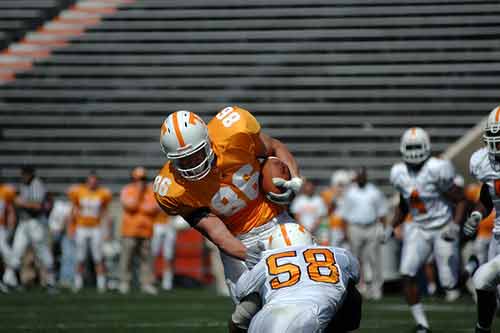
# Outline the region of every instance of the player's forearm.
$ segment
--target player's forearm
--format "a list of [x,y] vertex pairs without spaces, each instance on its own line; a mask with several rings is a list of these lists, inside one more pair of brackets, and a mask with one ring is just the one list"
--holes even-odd
[[455,209],[453,222],[458,225],[461,225],[464,220],[467,205],[465,200],[462,200],[456,204]]
[[287,164],[290,170],[292,177],[300,177],[300,172],[298,164],[296,160],[291,153],[287,147],[280,141],[276,139],[272,139],[272,143],[273,155],[277,157],[282,160],[286,164]]
[[211,215],[202,219],[196,224],[195,228],[218,247],[221,251],[230,256],[240,260],[245,260],[246,256],[246,248],[240,240],[233,236],[222,221],[217,217]]
[[397,206],[394,213],[393,217],[389,225],[394,228],[395,228],[404,222],[404,221],[406,214],[401,208],[400,206]]

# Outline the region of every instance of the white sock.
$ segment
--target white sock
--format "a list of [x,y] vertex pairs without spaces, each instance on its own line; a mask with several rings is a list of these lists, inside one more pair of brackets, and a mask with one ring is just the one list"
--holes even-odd
[[52,271],[48,271],[50,272],[47,272],[47,285],[50,287],[54,287],[55,285],[55,277],[53,272]]
[[98,274],[97,277],[97,288],[100,290],[104,290],[106,287],[106,280],[104,274]]
[[83,286],[83,279],[81,274],[77,273],[78,274],[75,274],[74,280],[75,288],[77,289],[81,289]]
[[427,328],[429,327],[428,322],[421,303],[417,303],[417,304],[410,306],[411,312],[416,322]]
[[172,289],[172,285],[173,285],[172,281],[173,279],[173,275],[171,270],[167,270],[169,271],[164,271],[162,278],[162,287],[163,289],[168,290]]

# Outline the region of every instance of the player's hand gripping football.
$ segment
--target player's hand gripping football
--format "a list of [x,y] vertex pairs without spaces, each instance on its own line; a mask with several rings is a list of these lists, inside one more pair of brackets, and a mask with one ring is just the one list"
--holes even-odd
[[482,219],[482,215],[479,211],[475,211],[471,213],[471,214],[464,224],[463,231],[465,236],[469,237],[473,237],[476,232],[477,228],[477,227]]
[[278,193],[269,192],[266,194],[268,199],[273,202],[282,205],[290,203],[298,192],[299,192],[302,187],[303,183],[303,179],[299,177],[294,177],[289,180],[287,180],[280,178],[272,178],[273,184],[279,187],[286,189],[287,190],[283,193],[278,194]]
[[245,265],[246,265],[248,269],[252,269],[260,260],[262,256],[262,252],[266,249],[264,243],[258,240],[257,244],[251,246],[247,248],[247,251],[245,259]]

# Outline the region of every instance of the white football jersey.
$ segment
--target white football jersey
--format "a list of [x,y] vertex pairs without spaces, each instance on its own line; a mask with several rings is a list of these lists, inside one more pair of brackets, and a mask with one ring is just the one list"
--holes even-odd
[[[490,161],[488,150],[484,147],[473,153],[471,157],[469,166],[471,175],[479,181],[487,185],[495,210],[498,212],[500,211],[500,171],[496,171]],[[500,214],[497,214],[494,224],[493,232],[496,234],[500,233]]]
[[327,322],[336,311],[344,296],[347,285],[350,279],[357,283],[359,279],[359,264],[352,254],[345,250],[340,248],[310,245],[302,246],[292,246],[264,252],[262,259],[253,269],[244,273],[239,279],[236,285],[235,296],[239,299],[253,292],[258,292],[261,297],[263,304],[278,303],[293,303],[302,302],[316,304],[320,312],[319,316]]
[[422,227],[426,229],[436,228],[444,225],[452,220],[452,207],[443,196],[442,193],[450,189],[454,183],[455,173],[454,168],[450,161],[431,157],[424,164],[420,170],[416,172],[411,169],[404,163],[395,164],[391,169],[390,180],[395,189],[402,194],[407,203],[414,222],[418,223]]

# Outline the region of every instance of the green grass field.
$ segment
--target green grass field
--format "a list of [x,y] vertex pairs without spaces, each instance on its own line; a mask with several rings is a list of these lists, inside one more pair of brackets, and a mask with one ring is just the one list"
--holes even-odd
[[[0,332],[84,332],[97,333],[120,332],[226,332],[226,322],[232,307],[230,299],[214,296],[212,290],[202,289],[178,289],[169,293],[162,293],[157,297],[136,293],[125,296],[114,293],[98,294],[93,290],[86,290],[77,295],[64,291],[56,295],[49,295],[41,290],[0,295]],[[364,302],[362,326],[359,332],[411,332],[413,325],[409,312],[400,297],[387,297],[381,302]],[[463,297],[458,303],[448,304],[438,299],[428,299],[424,302],[434,332],[473,332],[475,313],[475,307],[470,297]],[[500,318],[497,318],[496,330],[500,331]]]

